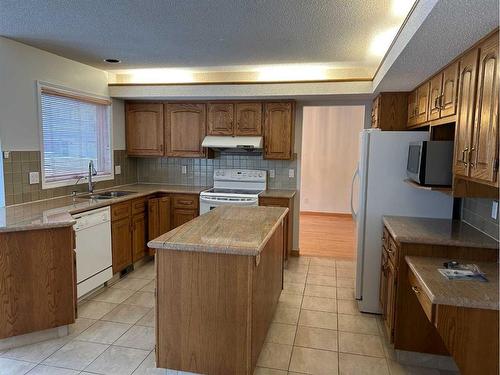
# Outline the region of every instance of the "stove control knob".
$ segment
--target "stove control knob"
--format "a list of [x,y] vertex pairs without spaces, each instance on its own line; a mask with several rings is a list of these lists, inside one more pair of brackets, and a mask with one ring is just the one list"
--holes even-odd
[[259,178],[263,177],[263,172],[259,172],[258,177],[261,177]]

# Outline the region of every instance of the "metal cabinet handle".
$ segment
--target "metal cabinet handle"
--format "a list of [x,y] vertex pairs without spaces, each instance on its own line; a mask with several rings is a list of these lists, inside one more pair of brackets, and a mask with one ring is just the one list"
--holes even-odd
[[465,164],[463,165],[468,166],[467,158],[468,154],[468,147],[466,147],[462,152],[462,159],[461,161]]
[[420,289],[416,286],[412,286],[411,288],[416,295],[419,295],[421,293]]
[[[468,157],[470,167],[474,167],[475,165],[476,164],[471,161],[472,159],[472,152],[476,150],[474,146],[470,149]],[[476,159],[477,157],[477,151],[476,153]]]
[[438,97],[439,101],[439,108],[442,109],[443,109],[443,103],[444,93],[443,93]]

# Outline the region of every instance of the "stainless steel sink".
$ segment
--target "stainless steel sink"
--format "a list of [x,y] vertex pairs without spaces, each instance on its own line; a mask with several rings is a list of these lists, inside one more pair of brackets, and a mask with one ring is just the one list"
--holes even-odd
[[125,196],[132,194],[134,194],[134,192],[126,191],[105,191],[107,192],[95,193],[82,196],[81,197],[81,198],[92,199],[110,199]]

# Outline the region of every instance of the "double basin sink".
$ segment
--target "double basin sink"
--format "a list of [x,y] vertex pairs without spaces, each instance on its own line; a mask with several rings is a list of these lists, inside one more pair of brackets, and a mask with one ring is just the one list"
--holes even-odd
[[125,191],[106,191],[106,192],[87,194],[89,195],[80,196],[80,198],[102,200],[109,199],[126,196],[132,194],[136,193],[135,192]]

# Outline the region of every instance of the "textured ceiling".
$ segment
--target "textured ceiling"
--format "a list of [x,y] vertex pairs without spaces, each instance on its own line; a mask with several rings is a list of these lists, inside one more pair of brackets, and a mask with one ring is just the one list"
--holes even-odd
[[420,26],[414,35],[379,82],[376,76],[375,81],[376,85],[375,92],[388,91],[406,91],[412,89],[438,71],[454,58],[466,50],[484,36],[499,26],[499,0],[439,0],[430,13]]
[[353,67],[377,68],[382,57],[370,55],[369,48],[372,38],[379,32],[401,25],[405,15],[396,16],[392,11],[393,2],[406,0],[149,0],[44,0],[0,0],[0,35],[78,61],[104,69],[117,68],[102,62],[106,58],[117,58],[123,61],[118,68],[179,67],[200,67],[300,63],[325,63]]

